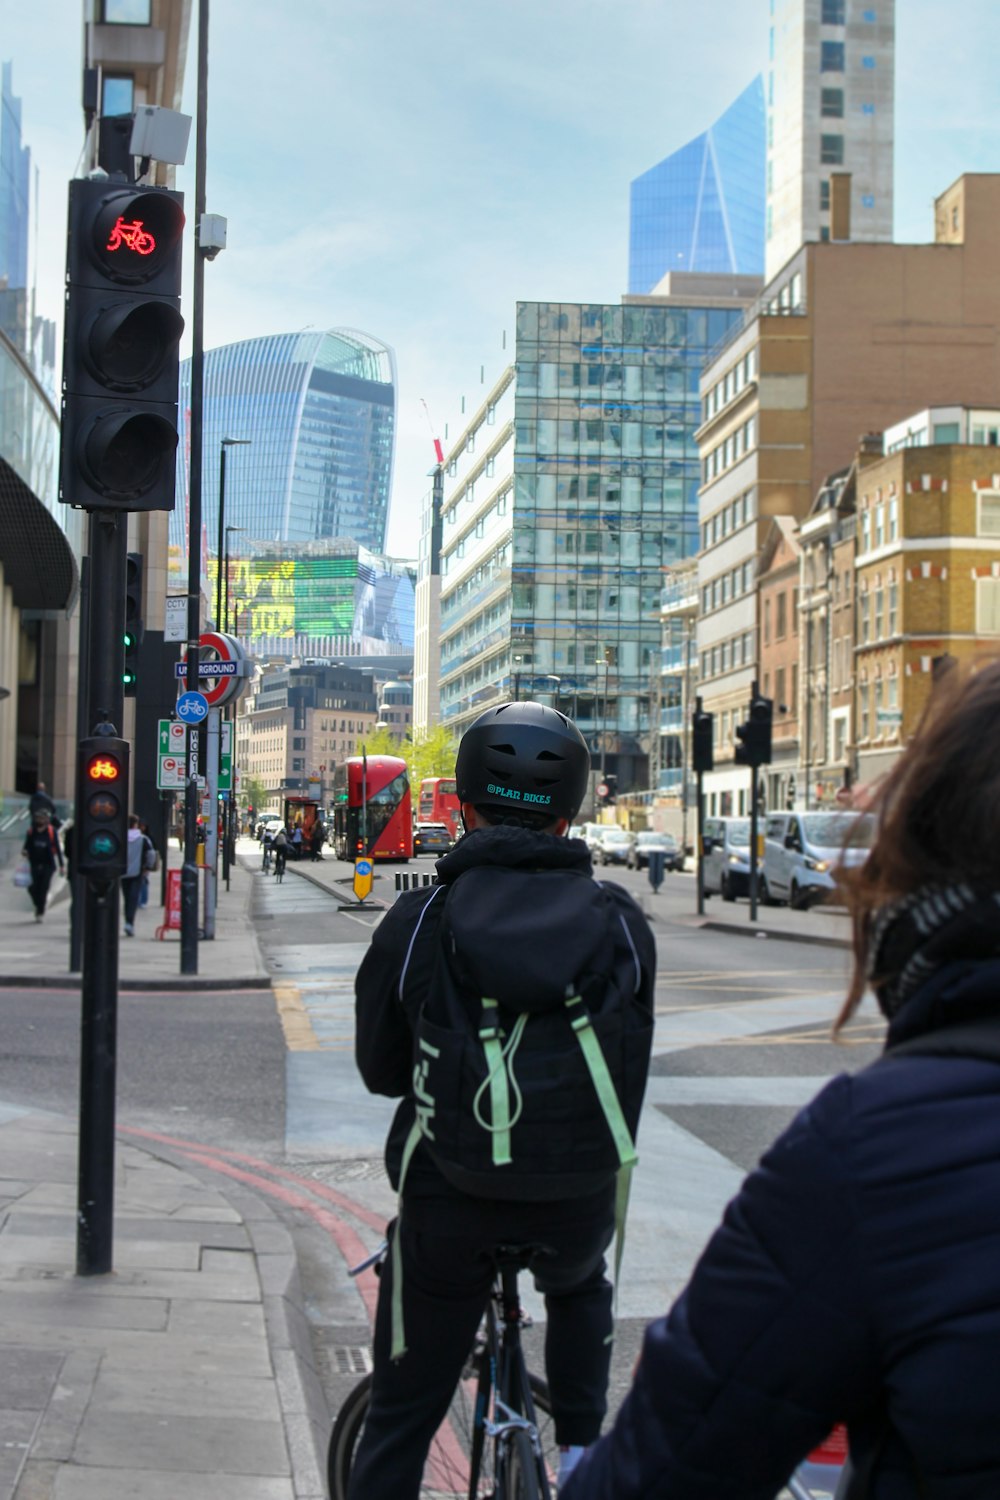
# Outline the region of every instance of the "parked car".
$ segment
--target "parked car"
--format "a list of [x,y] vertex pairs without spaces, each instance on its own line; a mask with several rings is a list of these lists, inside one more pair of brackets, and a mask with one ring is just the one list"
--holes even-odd
[[750,853],[750,818],[705,818],[703,828],[703,889],[706,896],[717,892],[724,900],[731,901],[742,895],[749,895]]
[[413,856],[424,854],[445,854],[454,846],[447,826],[443,824],[421,823],[414,826],[413,843]]
[[603,866],[612,863],[626,864],[634,842],[634,836],[623,828],[616,825],[606,825],[601,830],[592,857]]
[[791,907],[803,909],[831,896],[836,890],[835,871],[840,864],[849,867],[864,863],[874,838],[877,820],[869,815],[838,811],[834,812],[797,812],[768,815],[765,824],[765,840],[761,887],[761,900],[787,902]]
[[278,826],[282,824],[282,820],[279,814],[273,813],[260,814],[257,822],[256,831],[256,837],[259,843],[263,838],[264,832],[266,828],[270,828],[272,833],[276,832]]
[[638,832],[627,859],[630,868],[641,869],[648,866],[650,853],[656,849],[664,853],[664,868],[667,872],[683,870],[684,852],[672,834],[649,830]]
[[611,825],[601,824],[594,822],[585,822],[581,827],[579,835],[585,841],[593,857],[596,855],[600,837],[604,830]]

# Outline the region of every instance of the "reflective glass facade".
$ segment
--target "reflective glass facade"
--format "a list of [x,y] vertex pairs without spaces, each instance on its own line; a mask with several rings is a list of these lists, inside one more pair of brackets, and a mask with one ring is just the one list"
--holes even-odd
[[12,63],[4,62],[0,67],[0,328],[21,352],[27,352],[27,301],[29,222],[30,151],[21,140],[21,100],[14,96],[12,88]]
[[[269,336],[205,352],[202,508],[205,552],[215,554],[218,543],[220,451],[223,438],[250,439],[249,446],[229,447],[226,463],[225,524],[258,541],[300,543],[345,536],[378,553],[384,548],[391,485],[395,424],[395,367],[392,349],[353,329]],[[171,517],[172,568],[186,570],[190,388],[189,360],[181,369],[177,495],[177,506]]]
[[669,271],[762,275],[764,264],[765,192],[765,109],[762,79],[758,76],[711,128],[632,182],[630,192],[629,293],[649,294]]
[[[700,424],[699,377],[707,352],[741,316],[740,307],[518,303],[515,378],[498,406],[494,441],[503,444],[491,482],[469,470],[466,452],[488,465],[489,427],[465,433],[446,468],[441,611],[441,719],[461,728],[489,702],[518,694],[556,703],[575,717],[623,791],[644,783],[650,746],[650,705],[660,667],[660,600],[664,568],[698,552],[697,494],[701,477],[694,433]],[[510,410],[510,438],[506,441],[503,418]]]
[[[305,547],[277,546],[229,557],[229,624],[237,635],[252,640],[255,653],[264,657],[385,655],[413,655],[415,570],[412,565],[376,556],[349,541],[318,542]],[[208,569],[214,595],[214,561]]]

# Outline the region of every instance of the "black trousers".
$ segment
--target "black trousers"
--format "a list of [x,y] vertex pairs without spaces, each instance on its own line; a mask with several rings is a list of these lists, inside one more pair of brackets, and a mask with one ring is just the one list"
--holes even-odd
[[402,1222],[403,1305],[407,1352],[397,1363],[390,1360],[392,1276],[391,1255],[383,1265],[374,1336],[374,1371],[371,1403],[353,1467],[348,1500],[371,1500],[378,1496],[416,1500],[429,1445],[448,1410],[485,1306],[493,1276],[491,1251],[500,1244],[543,1245],[555,1252],[530,1267],[538,1290],[545,1295],[547,1317],[545,1359],[558,1443],[587,1445],[597,1439],[605,1411],[611,1351],[612,1293],[603,1256],[613,1236],[613,1199],[610,1193],[582,1203],[489,1203],[468,1199],[453,1233],[445,1231],[453,1206],[450,1202],[437,1214],[425,1204],[404,1207]]
[[30,863],[31,881],[28,888],[36,913],[44,913],[46,905],[48,892],[55,870],[54,865],[48,864]]

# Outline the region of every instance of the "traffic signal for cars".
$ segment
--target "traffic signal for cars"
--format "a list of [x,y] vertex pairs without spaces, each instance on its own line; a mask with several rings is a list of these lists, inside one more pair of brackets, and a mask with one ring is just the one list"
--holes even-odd
[[138,676],[138,656],[144,628],[141,616],[142,600],[143,555],[136,553],[128,553],[126,561],[123,689],[125,696],[135,696]]
[[772,754],[773,700],[758,694],[755,684],[751,699],[747,720],[736,728],[735,735],[739,742],[735,748],[735,763],[756,767],[770,763]]
[[697,707],[692,716],[692,769],[697,774],[712,771],[714,767],[714,715]]
[[86,178],[70,183],[59,496],[64,503],[87,510],[172,510],[174,503],[179,351],[183,323],[180,308],[183,196],[171,190]]
[[78,775],[80,806],[78,829],[74,831],[74,859],[80,873],[113,879],[125,876],[127,863],[129,743],[116,737],[97,735],[80,741]]

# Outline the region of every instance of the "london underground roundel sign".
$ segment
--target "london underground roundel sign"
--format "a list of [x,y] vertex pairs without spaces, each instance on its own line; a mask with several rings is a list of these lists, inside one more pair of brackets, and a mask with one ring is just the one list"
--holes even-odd
[[199,638],[200,651],[199,688],[210,708],[222,706],[238,695],[244,684],[243,666],[245,655],[241,644],[235,637],[219,632],[205,632]]

